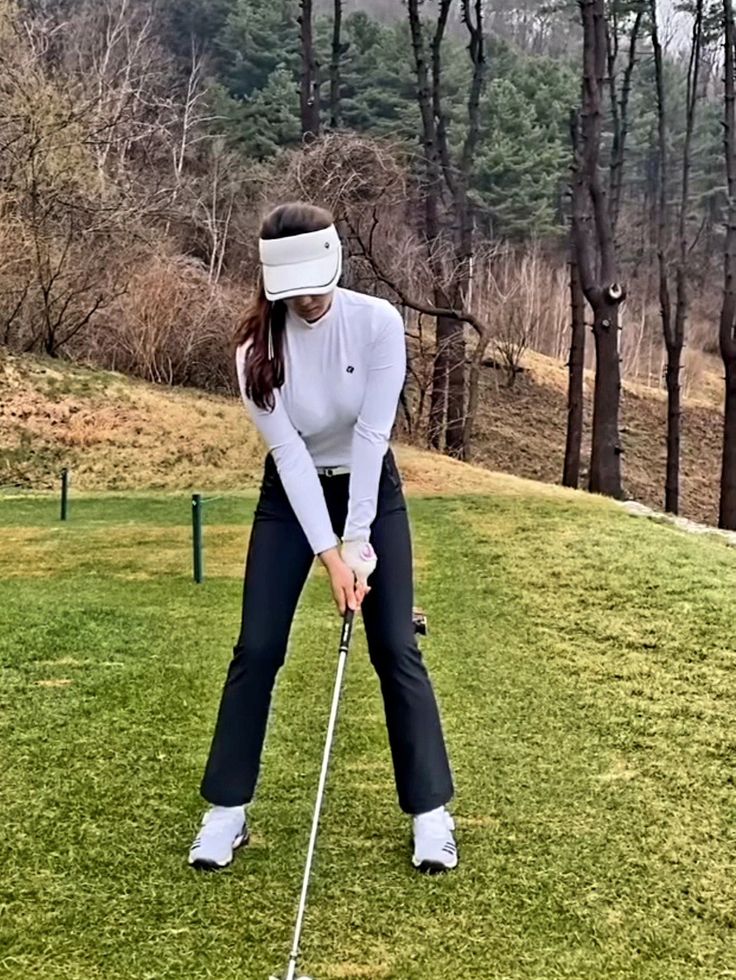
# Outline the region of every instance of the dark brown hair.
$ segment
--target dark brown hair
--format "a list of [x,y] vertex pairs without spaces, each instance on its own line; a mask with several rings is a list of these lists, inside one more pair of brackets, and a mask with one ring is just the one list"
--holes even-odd
[[[273,391],[284,384],[283,338],[287,305],[282,301],[269,302],[266,295],[260,270],[255,292],[235,332],[233,339],[236,348],[246,342],[250,342],[245,365],[245,394],[261,409],[273,410],[275,402]],[[290,202],[282,205],[271,211],[263,221],[260,231],[260,237],[268,240],[293,236],[320,230],[329,227],[333,222],[333,216],[328,210],[302,202]],[[272,331],[273,358],[268,357],[269,323]]]

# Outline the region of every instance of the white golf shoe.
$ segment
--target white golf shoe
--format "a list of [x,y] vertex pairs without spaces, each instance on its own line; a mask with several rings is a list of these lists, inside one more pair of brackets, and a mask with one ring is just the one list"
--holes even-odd
[[187,862],[193,867],[204,870],[215,870],[226,867],[232,862],[235,850],[248,843],[249,837],[245,807],[241,805],[232,807],[212,806],[204,815],[200,829],[191,846]]
[[422,872],[432,874],[448,871],[458,867],[458,851],[453,832],[455,828],[454,819],[443,806],[431,811],[413,817],[414,835],[414,844],[413,865]]

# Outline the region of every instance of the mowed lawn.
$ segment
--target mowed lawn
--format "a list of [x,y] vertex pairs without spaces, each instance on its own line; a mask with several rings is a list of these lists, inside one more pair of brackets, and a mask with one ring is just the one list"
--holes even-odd
[[[456,812],[462,867],[450,876],[425,880],[410,869],[410,826],[396,805],[380,697],[359,628],[348,672],[303,943],[302,971],[319,980],[491,980],[736,978],[736,549],[629,516],[611,503],[505,482],[487,497],[410,499],[417,563],[418,601],[429,613],[431,635],[422,644],[438,695],[457,783]],[[58,501],[49,497],[0,498],[0,815],[0,976],[54,980],[199,980],[265,980],[287,963],[334,675],[339,626],[322,573],[314,572],[297,615],[287,666],[280,676],[257,800],[251,810],[253,842],[224,873],[203,876],[188,869],[185,857],[204,808],[198,790],[224,677],[239,625],[243,565],[254,498],[232,495],[207,504],[205,584],[191,582],[191,510],[188,496],[100,495],[72,499],[68,525],[58,522]]]

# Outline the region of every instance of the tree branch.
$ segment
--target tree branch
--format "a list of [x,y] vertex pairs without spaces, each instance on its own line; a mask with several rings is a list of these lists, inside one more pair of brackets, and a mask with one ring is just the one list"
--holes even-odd
[[401,304],[419,313],[438,318],[442,317],[468,323],[482,337],[490,331],[488,325],[471,313],[464,310],[436,306],[424,303],[409,295],[398,282],[383,269],[378,262],[372,250],[367,247],[359,231],[348,215],[343,219],[350,230],[353,241],[357,244],[360,256],[368,262],[374,275],[377,280],[390,288],[395,294]]

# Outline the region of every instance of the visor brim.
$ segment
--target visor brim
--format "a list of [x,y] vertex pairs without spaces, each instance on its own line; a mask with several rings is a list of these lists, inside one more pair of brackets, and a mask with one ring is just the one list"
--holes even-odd
[[341,272],[341,253],[337,251],[328,256],[314,260],[286,265],[271,266],[263,265],[262,270],[265,293],[269,301],[276,301],[303,295],[323,295],[332,291],[338,283]]

